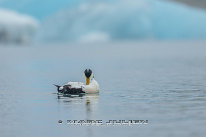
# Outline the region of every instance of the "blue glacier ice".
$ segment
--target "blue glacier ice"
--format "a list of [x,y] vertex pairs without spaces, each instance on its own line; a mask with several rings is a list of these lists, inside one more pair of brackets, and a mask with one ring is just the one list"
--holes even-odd
[[38,19],[39,20],[43,19],[46,17],[51,15],[59,10],[63,8],[70,7],[78,4],[83,0],[15,0],[0,0],[0,8],[5,8],[11,10],[12,10],[29,15],[34,17]]
[[126,0],[128,1],[121,0],[118,1],[106,2],[101,1],[95,2],[83,2],[76,7],[74,7],[62,10],[57,13],[44,21],[41,28],[38,36],[41,40],[52,41],[94,41],[123,40],[155,39],[181,39],[206,39],[206,12],[202,10],[189,7],[179,4],[167,1],[155,0]]

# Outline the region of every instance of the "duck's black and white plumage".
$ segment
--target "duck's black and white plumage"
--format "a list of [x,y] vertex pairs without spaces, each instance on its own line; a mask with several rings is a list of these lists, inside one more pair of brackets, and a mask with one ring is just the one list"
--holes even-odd
[[60,93],[67,94],[85,94],[85,92],[83,88],[85,88],[81,86],[84,86],[82,84],[84,83],[78,82],[69,82],[69,83],[62,86],[54,85],[57,87],[57,91]]
[[94,80],[94,76],[91,70],[89,69],[87,69],[83,72],[85,73],[86,81],[86,86],[84,83],[80,82],[69,82],[63,86],[55,85],[57,88],[58,93],[69,94],[79,94],[94,93],[98,93],[99,91],[99,85],[95,79]]

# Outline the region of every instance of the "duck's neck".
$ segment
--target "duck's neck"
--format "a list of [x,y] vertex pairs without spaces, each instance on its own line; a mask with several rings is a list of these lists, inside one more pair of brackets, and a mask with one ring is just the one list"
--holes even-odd
[[90,78],[86,78],[86,85],[89,85],[90,83]]

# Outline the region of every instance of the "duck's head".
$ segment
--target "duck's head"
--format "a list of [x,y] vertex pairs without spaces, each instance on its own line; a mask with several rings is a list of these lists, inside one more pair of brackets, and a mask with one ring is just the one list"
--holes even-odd
[[91,69],[87,69],[83,72],[85,73],[86,81],[86,85],[89,85],[90,83],[90,79],[92,75],[92,70]]

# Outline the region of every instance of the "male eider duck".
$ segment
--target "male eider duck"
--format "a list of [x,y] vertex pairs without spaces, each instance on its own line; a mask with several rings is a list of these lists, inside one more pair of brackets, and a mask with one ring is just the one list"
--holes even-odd
[[98,82],[94,79],[94,76],[91,69],[86,69],[84,72],[86,79],[86,84],[85,84],[81,82],[69,82],[65,85],[63,86],[55,85],[57,88],[58,93],[69,94],[75,94],[73,95],[78,94],[76,95],[80,94],[83,94],[88,93],[86,94],[98,93],[99,91],[99,86]]

